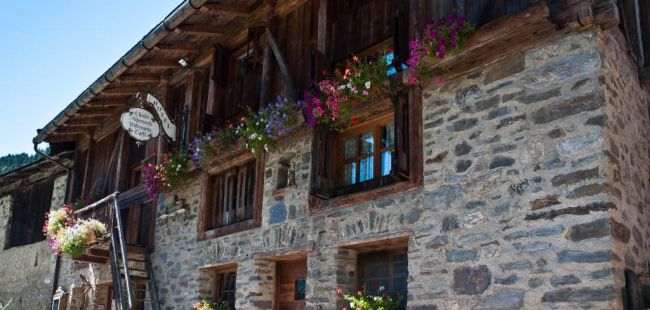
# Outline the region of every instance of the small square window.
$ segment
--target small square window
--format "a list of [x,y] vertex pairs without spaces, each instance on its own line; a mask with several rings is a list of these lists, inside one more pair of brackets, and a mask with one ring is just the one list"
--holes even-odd
[[378,251],[359,254],[357,258],[358,286],[359,290],[365,289],[367,295],[379,296],[385,293],[397,298],[401,298],[401,305],[402,309],[406,309],[408,266],[406,249]]

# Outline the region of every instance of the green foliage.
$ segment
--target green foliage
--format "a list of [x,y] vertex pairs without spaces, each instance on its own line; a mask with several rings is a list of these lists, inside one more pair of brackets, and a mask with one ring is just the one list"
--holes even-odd
[[[35,154],[29,155],[26,153],[20,153],[18,154],[10,154],[0,157],[0,174],[2,174],[15,170],[19,168],[35,161],[39,159],[39,155]],[[42,150],[44,153],[49,154],[49,147]]]
[[227,304],[223,302],[213,302],[207,299],[203,299],[199,302],[198,302],[194,305],[194,309],[197,310],[230,310],[234,308],[232,307]]
[[[364,286],[363,290],[358,291],[356,295],[344,293],[342,289],[337,289],[337,295],[349,303],[349,307],[343,307],[344,310],[400,310],[402,298],[401,295],[395,298],[384,292],[379,296],[368,294]],[[384,289],[380,288],[380,293]]]

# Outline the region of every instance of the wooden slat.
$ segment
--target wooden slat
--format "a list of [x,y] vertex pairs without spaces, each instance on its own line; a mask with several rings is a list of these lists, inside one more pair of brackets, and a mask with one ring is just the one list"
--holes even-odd
[[225,4],[217,3],[207,3],[202,6],[206,10],[201,10],[206,13],[217,15],[224,15],[238,17],[247,17],[251,16],[251,9],[244,5]]
[[594,14],[594,19],[596,24],[600,25],[603,30],[606,30],[617,26],[620,22],[620,18],[619,11],[614,0],[594,0],[593,8]]
[[154,49],[157,50],[161,51],[182,52],[195,52],[201,50],[202,46],[201,45],[185,42],[175,42],[171,43],[161,43],[155,46]]
[[146,83],[152,82],[150,83],[156,83],[160,82],[160,75],[156,74],[145,74],[139,73],[141,74],[124,74],[122,75],[117,79],[121,82],[130,82],[135,83],[139,82]]
[[175,68],[180,67],[180,65],[176,60],[162,59],[145,59],[138,61],[136,64],[141,67],[158,68]]
[[143,90],[143,88],[141,87],[135,86],[131,86],[129,87],[120,87],[104,89],[102,92],[102,95],[107,96],[121,96],[130,95],[134,94]]
[[65,127],[79,127],[96,126],[101,124],[102,120],[101,118],[95,118],[75,119],[73,118],[63,125]]
[[120,98],[116,96],[106,97],[105,97],[91,101],[86,105],[89,107],[102,107],[100,108],[116,107],[123,106],[127,104],[130,97],[130,96],[131,95]]
[[218,28],[217,26],[204,24],[193,24],[189,25],[178,25],[177,30],[183,33],[195,35],[206,36],[220,36],[224,35],[223,30]]

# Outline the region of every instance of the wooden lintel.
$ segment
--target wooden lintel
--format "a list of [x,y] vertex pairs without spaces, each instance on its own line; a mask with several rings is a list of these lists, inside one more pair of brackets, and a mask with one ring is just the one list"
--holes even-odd
[[129,93],[128,96],[122,97],[106,97],[101,99],[97,99],[89,102],[87,106],[90,107],[108,108],[109,107],[117,107],[126,105],[131,97]]
[[204,36],[221,36],[225,33],[216,26],[212,25],[204,24],[193,24],[189,25],[179,25],[176,29],[183,33]]
[[137,62],[137,63],[140,67],[161,68],[176,68],[180,66],[180,65],[177,61],[168,59],[145,59]]
[[121,82],[132,82],[153,83],[158,83],[160,80],[160,75],[156,74],[123,74],[117,79]]
[[251,10],[249,7],[242,5],[223,4],[217,3],[207,3],[203,5],[204,11],[206,13],[217,15],[224,15],[238,17],[249,17],[251,14]]

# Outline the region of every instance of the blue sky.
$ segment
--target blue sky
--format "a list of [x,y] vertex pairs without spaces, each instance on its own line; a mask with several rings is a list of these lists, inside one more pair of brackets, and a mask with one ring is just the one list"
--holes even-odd
[[36,134],[36,129],[44,126],[159,22],[179,4],[182,0],[121,0],[99,1],[94,0],[34,1],[8,0],[0,3],[0,155],[24,152],[33,153],[31,140]]

